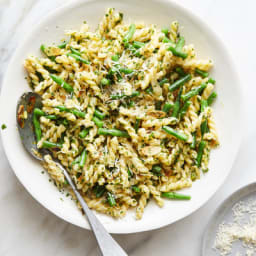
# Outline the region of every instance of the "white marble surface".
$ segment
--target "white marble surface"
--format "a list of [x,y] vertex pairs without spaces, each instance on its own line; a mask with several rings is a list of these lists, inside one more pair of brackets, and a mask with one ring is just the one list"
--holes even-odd
[[[256,1],[248,0],[179,0],[179,2],[206,20],[218,33],[225,41],[232,54],[244,88],[245,105],[247,120],[245,124],[236,124],[244,127],[244,139],[231,173],[223,186],[207,204],[190,216],[174,224],[156,231],[127,235],[113,235],[116,239],[127,251],[131,255],[182,255],[200,255],[201,238],[205,227],[212,213],[224,198],[241,186],[256,180],[256,163],[254,146],[256,137],[256,117],[255,113],[256,103],[255,97],[256,93],[255,78],[256,57],[255,44],[256,36],[254,26],[256,22],[255,10],[256,6]],[[54,216],[35,201],[19,182],[12,171],[4,154],[0,139],[0,228],[0,256],[62,255],[98,255],[96,243],[91,232],[82,229],[69,224]],[[37,23],[39,19],[51,10],[73,0],[0,0],[0,80],[3,77],[8,61],[20,40],[29,28]]]

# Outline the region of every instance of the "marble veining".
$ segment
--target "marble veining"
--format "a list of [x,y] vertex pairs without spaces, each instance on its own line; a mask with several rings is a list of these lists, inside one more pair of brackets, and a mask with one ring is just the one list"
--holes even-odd
[[[196,13],[208,22],[218,33],[226,43],[232,54],[244,86],[245,106],[247,114],[246,124],[237,124],[243,125],[245,136],[232,171],[224,185],[206,205],[190,216],[174,224],[155,231],[124,235],[114,235],[114,237],[129,254],[134,256],[153,255],[200,255],[201,238],[205,227],[211,215],[222,200],[236,189],[256,179],[254,146],[256,122],[255,110],[256,102],[254,98],[256,91],[254,83],[254,74],[256,54],[254,45],[256,36],[251,27],[256,23],[256,17],[254,13],[256,2],[248,0],[241,1],[201,0],[180,0],[179,2]],[[36,201],[31,196],[19,182],[12,171],[4,153],[0,137],[0,203],[1,207],[0,214],[0,256],[6,256],[53,255],[57,256],[78,255],[86,255],[91,256],[98,255],[98,250],[93,236],[90,232],[69,224],[58,218],[46,210]],[[71,0],[0,0],[0,81],[4,75],[8,62],[19,42],[32,26],[38,22],[42,17],[55,8],[71,2]],[[0,119],[0,124],[5,121]]]

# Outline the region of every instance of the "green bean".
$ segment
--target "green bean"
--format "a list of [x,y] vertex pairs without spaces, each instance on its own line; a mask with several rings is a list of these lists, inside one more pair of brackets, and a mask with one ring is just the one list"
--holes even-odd
[[136,132],[137,133],[140,123],[140,119],[138,118],[137,117],[134,128]]
[[84,138],[88,135],[89,131],[89,128],[87,128],[83,129],[81,132],[80,130],[79,136],[80,138]]
[[191,75],[189,74],[187,74],[187,75],[183,77],[178,80],[177,80],[172,84],[169,86],[169,91],[171,92],[179,88],[191,79]]
[[188,139],[187,135],[175,130],[172,128],[168,126],[163,126],[162,129],[167,133],[183,141],[187,141]]
[[133,70],[128,68],[122,68],[118,69],[121,70],[119,71],[125,74],[129,74],[133,73]]
[[41,50],[51,61],[55,61],[56,56],[55,58],[55,56],[49,56],[46,52],[46,47],[43,43],[40,47]]
[[77,157],[76,158],[73,162],[72,160],[71,167],[74,165],[79,163],[81,159],[81,155],[80,155]]
[[129,138],[130,137],[128,133],[126,131],[122,131],[117,129],[113,129],[99,128],[98,130],[98,134],[101,135],[107,135],[121,137]]
[[167,115],[171,109],[172,109],[174,105],[168,102],[166,102],[163,107],[163,113],[164,111]]
[[201,113],[204,112],[205,108],[209,105],[208,104],[207,100],[202,99],[201,102],[201,111],[200,109]]
[[85,148],[82,153],[81,156],[81,158],[79,164],[80,167],[83,168],[85,164],[87,157],[87,153],[86,148]]
[[162,87],[165,83],[169,83],[169,80],[166,78],[165,78],[163,79],[159,82],[160,87],[161,85]]
[[116,54],[112,56],[111,59],[116,62],[119,60],[119,55]]
[[42,147],[45,148],[60,148],[63,146],[59,143],[55,143],[48,141],[43,141]]
[[192,135],[192,140],[193,138],[191,145],[190,143],[190,148],[195,149],[196,147],[196,132],[193,132]]
[[177,118],[180,108],[180,100],[183,88],[181,87],[180,89],[177,97],[173,107],[172,116],[173,117]]
[[113,194],[109,192],[107,192],[107,200],[110,206],[112,207],[116,205],[116,202]]
[[85,117],[85,112],[80,111],[76,109],[71,109],[71,114],[72,112],[75,116],[83,118]]
[[209,73],[205,71],[201,70],[197,68],[195,68],[195,73],[196,73],[200,75],[204,78],[208,77],[209,75]]
[[179,112],[180,118],[182,119],[186,113],[188,109],[191,104],[191,101],[185,101],[182,107]]
[[67,83],[61,78],[53,74],[50,74],[50,76],[54,82],[55,82],[66,90],[67,92],[72,93],[74,92],[74,90],[72,86]]
[[46,115],[45,118],[52,120],[56,120],[58,117],[55,115]]
[[129,29],[127,33],[124,37],[123,42],[127,44],[132,38],[135,32],[136,28],[135,24],[131,24],[129,27]]
[[198,150],[196,161],[197,166],[200,167],[201,165],[202,158],[205,146],[206,146],[206,142],[202,140],[199,145]]
[[182,51],[184,44],[185,46],[185,41],[184,37],[180,37],[176,45],[176,50],[180,52]]
[[209,78],[208,80],[208,84],[209,83],[215,84],[216,82],[213,78]]
[[121,94],[119,95],[112,95],[109,97],[113,100],[115,100],[125,98],[132,98],[138,96],[139,96],[140,92],[139,94],[139,91],[135,91],[130,95]]
[[200,128],[201,132],[201,135],[203,139],[204,134],[208,132],[209,128],[208,129],[208,124],[207,120],[204,120],[201,124]]
[[38,108],[34,108],[34,115],[39,116],[44,116],[45,114],[42,110]]
[[77,50],[72,47],[70,47],[71,52],[76,55],[81,56],[81,52]]
[[169,38],[165,37],[164,37],[162,41],[164,43],[169,43],[174,44],[173,41],[172,42]]
[[181,99],[184,101],[186,101],[192,97],[197,95],[201,93],[206,87],[207,85],[204,83],[201,84],[201,85],[191,90],[185,94],[181,96]]
[[106,78],[102,78],[101,82],[100,82],[102,86],[110,85],[110,80]]
[[207,104],[210,106],[211,106],[214,100],[217,96],[217,93],[216,92],[212,92],[208,98],[207,100]]
[[153,93],[153,89],[152,86],[150,86],[144,91],[148,94],[152,94]]
[[169,199],[185,200],[190,200],[191,198],[191,196],[178,193],[174,192],[163,192],[162,191],[161,196]]
[[184,59],[187,58],[188,54],[183,52],[182,49],[185,43],[184,37],[180,37],[179,41],[177,43],[175,47],[175,45],[171,45],[166,49],[173,52],[172,53],[176,56],[180,57]]
[[96,108],[94,112],[94,116],[95,116],[100,119],[103,120],[105,118],[106,114],[102,112],[101,112],[97,109]]
[[96,196],[96,198],[99,198],[103,196],[103,195],[106,191],[106,190],[105,186],[96,185],[95,189],[94,187],[94,192]]
[[136,41],[133,42],[133,47],[137,49],[139,49],[145,46],[145,43]]
[[151,171],[154,175],[158,176],[162,176],[162,169],[160,165],[153,165]]
[[132,170],[129,169],[129,166],[127,170],[129,180],[132,176],[133,178],[133,174]]
[[133,191],[137,193],[140,193],[141,191],[141,190],[138,186],[134,185],[133,184],[132,189]]
[[40,141],[42,132],[41,131],[40,123],[36,114],[34,113],[32,118],[33,122],[34,128],[35,133],[37,142]]
[[61,112],[66,112],[73,113],[75,116],[83,118],[85,117],[85,112],[80,111],[76,109],[68,109],[67,107],[63,106],[56,106],[55,108],[59,109]]
[[62,49],[66,48],[67,42],[63,41],[65,42],[62,42],[62,43],[58,45],[58,48]]
[[175,70],[178,74],[182,77],[186,75],[185,70],[184,72],[183,68],[179,67],[176,67]]
[[102,122],[104,121],[102,121],[98,118],[95,116],[93,116],[92,120],[98,128],[102,128],[104,123]]
[[76,60],[81,62],[85,64],[90,64],[90,61],[87,60],[83,58],[78,55],[71,53],[67,53],[67,56],[69,56],[75,59]]
[[161,32],[165,34],[166,37],[168,37],[169,29],[166,27],[165,27],[161,29]]

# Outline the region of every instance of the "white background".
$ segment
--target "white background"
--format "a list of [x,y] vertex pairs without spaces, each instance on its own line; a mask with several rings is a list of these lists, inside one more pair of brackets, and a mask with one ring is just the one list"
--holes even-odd
[[[226,197],[240,187],[256,180],[256,159],[254,142],[256,138],[255,130],[256,126],[256,84],[255,80],[256,74],[256,29],[256,0],[179,0],[178,2],[186,7],[202,18],[220,35],[233,56],[241,81],[244,90],[246,123],[237,125],[243,126],[244,139],[231,173],[223,186],[207,204],[190,216],[174,224],[159,230],[131,235],[114,235],[115,239],[125,248],[129,255],[191,255],[200,255],[201,240],[206,224],[216,208]],[[66,223],[47,211],[32,198],[15,177],[5,157],[0,138],[0,250],[0,256],[26,256],[35,255],[39,256],[48,255],[64,256],[69,255],[98,255],[93,235],[87,231]],[[0,0],[0,79],[2,80],[8,61],[23,35],[46,14],[51,10],[72,0]]]

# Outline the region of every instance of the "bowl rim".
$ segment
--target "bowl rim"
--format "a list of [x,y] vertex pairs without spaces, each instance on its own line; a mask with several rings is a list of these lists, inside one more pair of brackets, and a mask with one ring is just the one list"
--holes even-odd
[[[240,104],[240,110],[237,114],[237,119],[241,121],[243,126],[245,117],[243,114],[244,113],[244,92],[242,89],[240,77],[239,77],[235,63],[231,54],[223,41],[211,26],[199,16],[187,8],[173,0],[149,0],[152,2],[165,4],[173,6],[173,8],[177,9],[185,15],[194,21],[196,25],[200,24],[200,27],[210,35],[215,38],[216,41],[226,53],[226,58],[231,66],[231,68],[234,72],[237,83],[237,89],[241,96],[239,106]],[[135,233],[158,229],[176,222],[183,219],[198,210],[209,201],[224,183],[230,174],[242,142],[244,136],[242,133],[239,138],[236,138],[236,142],[237,147],[234,153],[229,170],[215,188],[209,194],[208,198],[203,201],[198,205],[189,211],[173,220],[155,224],[152,224],[143,228],[135,228],[127,230],[112,228],[107,228],[109,233],[124,234]],[[68,3],[51,11],[46,15],[35,25],[30,29],[26,33],[11,57],[4,74],[0,94],[0,100],[3,96],[3,91],[6,86],[8,74],[10,71],[11,67],[15,60],[17,54],[23,47],[31,35],[35,33],[39,29],[50,19],[54,16],[83,4],[84,5],[91,2],[95,2],[98,0],[78,0]],[[11,162],[9,154],[11,153],[7,149],[6,145],[8,142],[4,135],[2,129],[0,132],[4,151],[12,170],[20,182],[33,198],[42,205],[42,206],[61,219],[66,221],[76,226],[87,229],[91,229],[88,223],[84,225],[76,221],[71,218],[56,212],[42,200],[35,195],[30,187],[25,185],[21,175],[17,174],[15,165]],[[0,112],[2,111],[0,107]],[[0,104],[1,106],[1,99]]]

